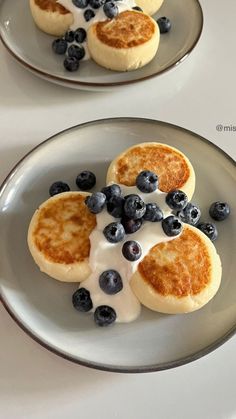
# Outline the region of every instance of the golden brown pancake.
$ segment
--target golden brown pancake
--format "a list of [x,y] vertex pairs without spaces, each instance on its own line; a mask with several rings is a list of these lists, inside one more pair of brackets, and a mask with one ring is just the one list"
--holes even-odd
[[182,189],[187,195],[190,200],[194,192],[195,184],[195,176],[193,168],[190,162],[185,155],[178,150],[165,144],[151,142],[142,143],[129,148],[112,161],[107,174],[107,183],[113,182],[131,186],[135,185],[136,178],[139,173],[144,170],[149,170],[155,172],[159,178],[159,189],[164,192],[168,192],[174,189]]
[[149,16],[132,10],[128,10],[119,14],[116,18],[97,23],[91,26],[88,31],[88,48],[93,59],[99,64],[110,69],[122,71],[132,70],[140,67],[148,63],[154,56],[158,48],[160,35],[157,23]]
[[69,11],[55,0],[30,0],[30,7],[33,18],[37,26],[43,31],[49,34],[57,36],[61,36],[67,31],[74,20],[72,13]]
[[153,247],[149,253],[138,266],[138,270],[133,276],[131,280],[131,287],[141,303],[153,310],[166,313],[182,313],[197,310],[207,303],[215,294],[219,288],[221,277],[221,263],[214,246],[210,240],[200,231],[196,228],[185,224],[182,234],[179,237],[165,243],[161,243]]
[[55,196],[43,203],[35,213],[31,221],[29,229],[28,238],[29,247],[32,255],[42,271],[59,280],[64,281],[74,281],[79,282],[87,277],[90,272],[88,262],[90,247],[89,235],[96,225],[96,219],[95,215],[91,214],[84,202],[85,199],[89,194],[81,192],[67,192]]

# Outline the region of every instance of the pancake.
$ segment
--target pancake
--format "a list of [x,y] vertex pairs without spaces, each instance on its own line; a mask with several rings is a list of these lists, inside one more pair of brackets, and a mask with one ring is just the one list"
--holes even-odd
[[114,19],[96,23],[88,28],[88,48],[92,58],[98,64],[106,68],[118,71],[129,71],[142,67],[152,60],[156,53],[159,45],[160,35],[159,29],[157,23],[148,15],[133,10],[129,10],[121,13]]
[[168,242],[159,244],[153,247],[149,253],[139,265],[137,270],[132,277],[130,283],[132,289],[136,296],[142,304],[152,310],[168,314],[185,313],[191,312],[201,308],[213,298],[220,286],[222,269],[220,259],[212,242],[198,229],[185,224],[183,232],[179,237]]
[[137,5],[138,6],[142,8],[143,12],[150,15],[154,15],[160,8],[162,5],[164,0],[135,0]]
[[51,35],[60,36],[64,35],[64,34],[69,28],[72,24],[74,20],[73,15],[65,8],[56,1],[58,0],[30,0],[30,7],[33,18],[37,26],[43,31]]
[[96,219],[95,215],[91,214],[84,203],[85,197],[91,194],[83,192],[66,192],[54,196],[43,203],[35,212],[30,223],[28,234],[28,245],[31,253],[36,263],[39,267],[41,271],[60,281],[71,282],[80,282],[87,278],[91,272],[88,262],[90,247],[89,235],[96,225]]
[[131,147],[123,152],[110,163],[107,174],[107,183],[118,183],[130,186],[135,185],[137,175],[143,170],[149,170],[155,172],[159,178],[159,189],[164,192],[168,192],[174,189],[181,189],[187,194],[189,201],[192,198],[195,187],[195,174],[192,165],[186,156],[178,150],[165,144],[153,142],[145,142]]

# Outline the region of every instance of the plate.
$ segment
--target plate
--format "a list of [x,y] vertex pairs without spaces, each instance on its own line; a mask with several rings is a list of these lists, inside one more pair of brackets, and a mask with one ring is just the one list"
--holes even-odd
[[[210,352],[223,343],[236,332],[236,283],[235,279],[236,265],[236,202],[234,198],[236,179],[236,163],[221,150],[206,140],[193,133],[182,128],[158,121],[141,119],[119,118],[92,122],[80,125],[55,135],[32,150],[12,171],[0,189],[0,229],[1,233],[0,250],[0,288],[2,302],[12,316],[25,331],[45,347],[59,355],[80,364],[106,370],[122,372],[138,372],[155,371],[178,366],[190,362]],[[232,215],[222,223],[218,223],[219,237],[216,243],[217,250],[221,257],[223,266],[223,277],[220,289],[215,298],[200,310],[186,315],[167,315],[159,314],[143,308],[141,315],[136,321],[128,324],[118,324],[104,329],[96,326],[91,316],[79,313],[72,307],[71,300],[72,293],[79,287],[75,284],[62,284],[41,273],[33,261],[27,247],[26,236],[31,217],[38,205],[48,198],[48,188],[53,181],[60,179],[65,180],[73,187],[76,175],[83,169],[92,170],[98,177],[97,190],[104,185],[106,172],[110,161],[120,152],[130,146],[143,141],[159,141],[177,147],[189,157],[196,171],[196,191],[193,202],[198,203],[203,211],[203,219],[209,219],[207,212],[209,204],[219,199],[227,202],[231,205]]]
[[56,83],[69,87],[90,90],[96,90],[138,82],[160,74],[172,68],[184,60],[189,54],[197,43],[201,34],[203,23],[203,19],[202,10],[198,0],[166,0],[155,18],[166,15],[171,19],[173,26],[170,33],[162,35],[160,46],[158,53],[151,63],[144,67],[135,71],[129,72],[116,72],[108,70],[99,66],[90,60],[82,64],[79,71],[72,74],[63,69],[62,57],[54,55],[51,48],[52,37],[40,31],[34,24],[29,8],[29,0],[23,0],[19,1],[11,0],[2,0],[0,7],[0,36],[5,46],[14,57],[29,70],[39,76]]

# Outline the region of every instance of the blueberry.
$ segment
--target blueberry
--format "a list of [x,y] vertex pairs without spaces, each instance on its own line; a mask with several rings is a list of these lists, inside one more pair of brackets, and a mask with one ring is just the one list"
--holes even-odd
[[117,271],[113,270],[106,270],[100,275],[99,279],[99,283],[100,287],[106,294],[111,295],[116,294],[120,291],[121,291],[123,287],[123,283],[120,275]]
[[141,227],[143,222],[143,218],[135,220],[127,218],[128,217],[123,217],[121,220],[121,222],[125,230],[125,233],[128,234],[132,234],[139,230]]
[[141,172],[140,172],[136,179],[136,185],[140,191],[144,193],[148,193],[152,192],[156,190],[158,186],[158,176],[154,173],[150,171],[146,170]]
[[75,35],[74,31],[70,30],[66,32],[64,36],[64,38],[67,42],[72,43],[74,41]]
[[106,3],[106,0],[89,0],[89,4],[92,8],[97,9],[99,8]]
[[64,66],[66,70],[72,72],[77,71],[79,67],[79,63],[78,59],[77,59],[74,57],[69,57],[65,58],[64,62]]
[[74,307],[79,311],[83,312],[87,312],[91,310],[93,306],[92,301],[90,297],[90,292],[84,288],[80,288],[73,294],[72,298],[72,302]]
[[128,260],[133,262],[134,261],[138,260],[141,256],[142,255],[142,251],[141,247],[138,242],[131,240],[133,241],[126,241],[123,246],[122,249],[123,256]]
[[55,196],[53,195],[59,194],[61,193],[70,191],[70,189],[69,185],[61,181],[56,181],[58,182],[55,182],[50,186],[49,191],[50,196]]
[[197,226],[198,229],[200,230],[212,241],[216,240],[218,236],[218,232],[216,226],[212,223],[199,223]]
[[112,307],[104,305],[101,305],[96,308],[94,315],[94,319],[96,324],[102,327],[105,326],[107,326],[113,323],[116,319],[116,313],[115,311]]
[[200,208],[193,204],[189,202],[186,206],[187,207],[183,208],[179,213],[178,211],[178,217],[184,222],[192,225],[196,225],[198,222],[201,216],[201,213]]
[[103,7],[104,14],[110,19],[111,19],[117,16],[119,11],[118,7],[115,2],[116,1],[108,1]]
[[73,57],[79,60],[83,59],[85,55],[85,50],[83,46],[77,45],[72,44],[68,49],[68,55],[69,57]]
[[116,196],[120,197],[121,195],[121,190],[120,186],[116,184],[112,184],[112,185],[107,186],[103,188],[102,188],[101,192],[102,192],[106,195],[108,202],[112,197]]
[[84,18],[86,22],[90,21],[91,19],[95,17],[95,14],[93,10],[91,9],[87,9],[84,13]]
[[172,215],[167,217],[162,221],[162,227],[166,235],[170,237],[176,236],[181,233],[183,226],[180,220],[175,216]]
[[83,191],[89,190],[95,186],[96,182],[96,176],[90,171],[85,170],[78,174],[78,175],[76,178],[76,183],[79,189]]
[[103,231],[104,235],[109,242],[111,243],[115,243],[119,242],[123,240],[125,235],[125,231],[123,225],[119,222],[112,222],[105,227]]
[[124,200],[124,198],[118,196],[114,196],[110,198],[110,199],[107,203],[107,212],[115,218],[121,218],[123,214]]
[[143,12],[142,8],[138,6],[136,6],[131,9],[141,12]]
[[72,2],[76,7],[81,8],[86,8],[88,6],[89,0],[72,0]]
[[159,29],[161,34],[169,32],[171,28],[171,24],[170,19],[169,19],[166,17],[162,17],[157,20],[157,25],[158,23]]
[[52,48],[55,53],[60,55],[64,55],[66,53],[67,47],[67,41],[65,39],[59,38],[57,39],[55,39],[52,44]]
[[84,28],[78,28],[75,32],[74,37],[75,41],[80,44],[81,43],[83,43],[86,39],[87,34]]
[[170,191],[166,196],[166,202],[169,207],[174,210],[182,210],[187,204],[188,200],[187,196],[183,191],[179,190],[172,190],[174,191]]
[[131,194],[126,197],[125,196],[124,209],[124,215],[131,219],[133,219],[135,220],[143,217],[145,213],[146,209],[146,206],[142,199],[137,195],[133,194]]
[[163,218],[163,213],[159,206],[155,203],[149,203],[147,204],[146,205],[146,211],[143,218],[145,219],[143,220],[154,222],[158,222],[162,220]]
[[230,208],[228,204],[224,202],[220,202],[218,201],[213,203],[212,203],[211,207],[210,205],[209,213],[212,218],[217,221],[222,221],[226,219],[229,216],[230,212]]
[[91,213],[96,214],[100,213],[103,209],[105,206],[106,198],[104,194],[100,192],[94,192],[93,194],[85,199],[85,203],[90,211]]

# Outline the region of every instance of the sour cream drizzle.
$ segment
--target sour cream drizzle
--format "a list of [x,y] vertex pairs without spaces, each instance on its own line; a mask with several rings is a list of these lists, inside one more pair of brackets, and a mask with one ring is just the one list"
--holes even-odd
[[[137,269],[138,265],[154,245],[174,239],[175,238],[166,236],[162,228],[162,223],[145,221],[140,229],[135,233],[126,235],[123,241],[116,244],[109,243],[103,233],[104,227],[110,223],[118,220],[113,218],[105,209],[96,216],[97,220],[97,225],[90,236],[91,247],[90,252],[89,262],[92,272],[88,279],[83,282],[81,286],[89,290],[93,303],[93,312],[100,305],[107,305],[112,307],[116,312],[117,317],[116,322],[129,322],[134,320],[139,316],[141,307],[139,302],[131,290],[129,283],[130,278]],[[135,185],[131,187],[120,185],[123,196],[130,194],[138,194],[142,199],[146,203],[154,202],[161,208],[165,217],[172,214],[165,201],[166,193],[157,190],[151,193],[141,193]],[[115,295],[107,295],[101,289],[99,285],[99,277],[102,272],[109,269],[114,269],[120,273],[123,283],[123,289]],[[138,242],[142,249],[142,257],[137,261],[131,262],[124,258],[122,251],[123,243],[128,240],[134,240]]]

